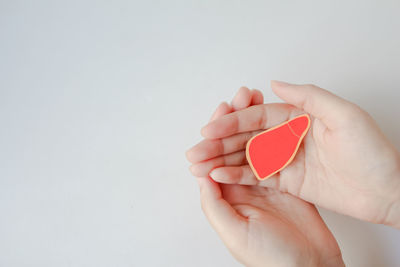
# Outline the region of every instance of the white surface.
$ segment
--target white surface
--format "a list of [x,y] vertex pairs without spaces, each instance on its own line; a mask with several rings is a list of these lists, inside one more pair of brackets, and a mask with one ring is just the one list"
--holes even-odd
[[[279,100],[272,95],[268,85],[271,78],[300,83],[315,83],[359,104],[374,116],[392,141],[400,148],[399,103],[400,21],[398,1],[283,1],[15,1],[0,1],[0,266],[240,266],[231,257],[204,218],[199,206],[197,185],[189,173],[184,151],[200,139],[199,130],[220,101],[229,100],[241,85],[262,89],[268,102]],[[400,266],[400,232],[386,227],[361,222],[329,212],[322,212],[338,240],[348,266]]]

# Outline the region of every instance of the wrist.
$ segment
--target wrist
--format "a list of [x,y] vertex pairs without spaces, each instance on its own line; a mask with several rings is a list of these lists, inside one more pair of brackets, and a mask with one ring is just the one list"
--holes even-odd
[[307,261],[306,263],[303,262],[298,264],[295,265],[301,267],[305,266],[310,267],[310,266],[319,267],[344,267],[345,265],[341,253],[338,255],[334,255],[336,256],[325,259],[323,258],[318,258],[314,260]]
[[337,253],[331,253],[331,251],[327,254],[324,253],[320,251],[313,255],[310,255],[310,257],[301,257],[296,263],[288,266],[311,267],[343,267],[345,266],[340,249],[338,247],[338,251],[335,252]]
[[397,160],[397,170],[398,171],[394,172],[393,177],[394,181],[397,181],[398,186],[394,188],[394,192],[393,194],[394,196],[388,206],[388,208],[386,218],[384,222],[385,225],[393,227],[400,229],[400,155]]
[[332,258],[326,261],[321,263],[322,264],[318,266],[335,267],[345,267],[345,264],[343,260],[341,255],[334,258]]
[[395,228],[400,229],[400,205],[399,201],[393,203],[392,204],[388,213],[387,220],[385,223],[385,225],[390,226]]

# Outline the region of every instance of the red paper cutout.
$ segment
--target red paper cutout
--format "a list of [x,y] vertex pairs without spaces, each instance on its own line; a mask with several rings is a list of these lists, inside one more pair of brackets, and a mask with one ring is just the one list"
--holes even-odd
[[293,159],[302,141],[310,126],[310,119],[308,115],[304,114],[267,130],[251,138],[248,142],[246,148],[246,157],[257,179],[262,180],[266,179],[286,167]]

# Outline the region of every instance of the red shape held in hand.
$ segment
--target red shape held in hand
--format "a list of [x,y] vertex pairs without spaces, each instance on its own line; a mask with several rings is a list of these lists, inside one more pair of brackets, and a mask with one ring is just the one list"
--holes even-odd
[[246,157],[257,179],[262,180],[266,179],[285,168],[293,159],[300,145],[310,126],[310,119],[308,115],[304,114],[267,130],[251,138],[248,142],[246,148]]

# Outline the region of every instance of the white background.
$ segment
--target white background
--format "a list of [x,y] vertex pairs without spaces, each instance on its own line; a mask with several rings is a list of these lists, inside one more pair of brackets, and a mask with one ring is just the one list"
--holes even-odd
[[[298,83],[314,83],[359,104],[373,115],[389,138],[400,150],[400,72],[400,1],[190,1],[34,1],[0,0],[0,266],[240,266],[229,254],[205,219],[200,209],[197,184],[190,174],[184,151],[200,139],[199,131],[220,101],[229,100],[241,85],[262,89],[268,102],[278,101],[269,89],[269,80],[275,79]],[[322,215],[337,238],[348,266],[400,266],[400,231],[363,222],[322,210]]]

